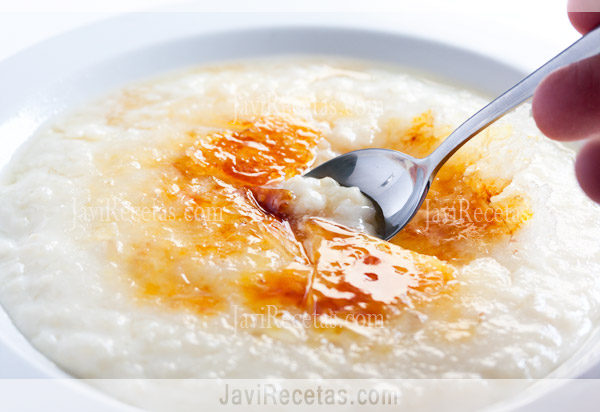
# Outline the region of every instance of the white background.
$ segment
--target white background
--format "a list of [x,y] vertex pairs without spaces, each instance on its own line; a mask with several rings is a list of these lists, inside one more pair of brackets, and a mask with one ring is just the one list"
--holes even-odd
[[[297,0],[293,2],[282,0],[256,0],[252,1],[230,0],[197,1],[184,3],[165,0],[0,0],[0,61],[30,45],[57,34],[122,12],[163,10],[184,12],[199,11],[298,12],[327,12],[334,21],[336,12],[346,12],[350,11],[380,13],[367,16],[372,19],[385,21],[403,31],[456,44],[517,64],[527,70],[532,70],[580,37],[569,23],[566,11],[566,0],[363,0]],[[420,19],[413,18],[415,13],[422,15]]]

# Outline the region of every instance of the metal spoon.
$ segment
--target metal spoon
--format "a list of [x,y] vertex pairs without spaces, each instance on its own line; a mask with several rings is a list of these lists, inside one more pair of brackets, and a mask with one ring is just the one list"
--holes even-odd
[[532,96],[539,83],[554,70],[580,60],[600,53],[600,27],[583,37],[486,106],[462,124],[429,155],[424,158],[415,158],[394,150],[384,149],[363,149],[341,155],[324,163],[307,173],[306,176],[316,178],[331,177],[344,187],[356,186],[374,202],[378,217],[377,236],[385,240],[390,239],[402,229],[418,211],[428,192],[431,184],[438,170],[462,145],[499,118]]

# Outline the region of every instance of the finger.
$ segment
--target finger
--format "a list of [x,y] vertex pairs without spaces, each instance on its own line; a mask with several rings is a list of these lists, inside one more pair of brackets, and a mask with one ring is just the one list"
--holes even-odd
[[597,0],[569,0],[568,5],[568,12],[569,18],[572,24],[580,33],[584,34],[590,31],[600,25],[600,2]]
[[580,151],[577,157],[575,168],[577,177],[582,188],[587,195],[593,200],[598,203],[600,203],[600,139],[593,139],[586,143],[586,144]]
[[600,54],[557,70],[544,79],[535,92],[532,104],[533,115],[539,129],[547,136],[554,139],[566,141],[585,138],[600,132]]

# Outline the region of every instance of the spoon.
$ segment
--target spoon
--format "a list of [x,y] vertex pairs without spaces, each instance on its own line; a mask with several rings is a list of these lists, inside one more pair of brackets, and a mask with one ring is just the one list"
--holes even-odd
[[316,178],[331,177],[343,186],[350,187],[355,186],[374,203],[377,216],[376,235],[384,240],[389,240],[403,228],[417,212],[425,198],[436,173],[447,160],[463,145],[478,133],[532,96],[539,83],[549,74],[557,69],[577,61],[600,53],[600,27],[590,32],[483,108],[456,129],[430,154],[424,158],[415,158],[394,150],[374,148],[353,151],[336,157],[309,171],[305,176]]

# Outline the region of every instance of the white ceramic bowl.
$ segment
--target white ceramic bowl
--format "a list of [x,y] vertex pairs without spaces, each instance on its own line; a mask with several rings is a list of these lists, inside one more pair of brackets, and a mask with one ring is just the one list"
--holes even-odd
[[[276,25],[265,25],[265,20],[251,24],[239,18],[220,19],[218,23],[205,16],[193,14],[162,13],[128,15],[67,33],[38,45],[0,63],[0,87],[2,98],[0,105],[0,166],[4,165],[18,146],[49,118],[69,108],[127,82],[173,69],[201,63],[285,54],[332,55],[374,60],[398,65],[493,95],[499,94],[525,75],[510,65],[452,46],[395,33],[336,26],[303,26],[287,24],[279,17]],[[11,323],[7,315],[0,310],[0,378],[27,378],[66,377],[60,370],[31,346]],[[39,405],[52,401],[77,409],[98,410],[122,408],[116,402],[74,381],[63,381],[45,393],[39,393]],[[596,354],[582,352],[576,370],[581,371],[592,365]]]

